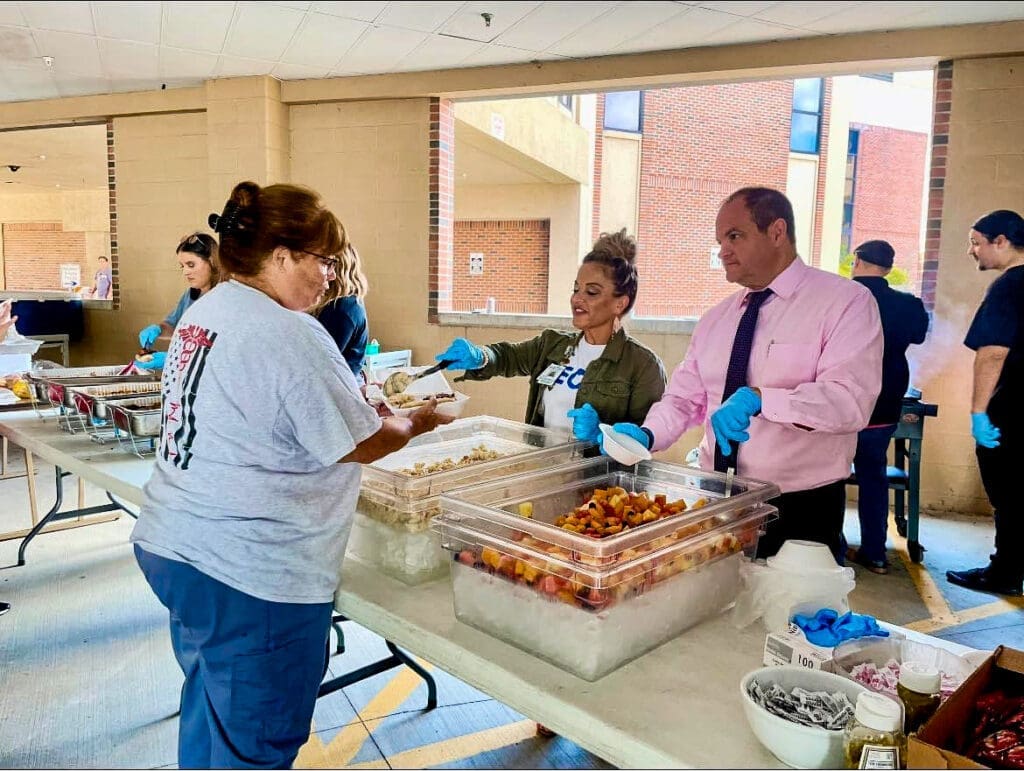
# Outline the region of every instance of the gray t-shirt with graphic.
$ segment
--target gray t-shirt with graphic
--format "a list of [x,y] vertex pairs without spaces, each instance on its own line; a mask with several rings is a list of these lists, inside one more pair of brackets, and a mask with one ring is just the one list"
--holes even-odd
[[314,603],[330,601],[337,587],[362,473],[359,464],[335,462],[380,428],[380,419],[364,400],[351,371],[327,332],[310,315],[287,310],[258,290],[230,280],[219,285],[184,313],[173,335],[163,374],[162,430],[153,476],[144,488],[144,501],[131,540],[153,554],[190,564],[203,573],[247,594],[275,602]]

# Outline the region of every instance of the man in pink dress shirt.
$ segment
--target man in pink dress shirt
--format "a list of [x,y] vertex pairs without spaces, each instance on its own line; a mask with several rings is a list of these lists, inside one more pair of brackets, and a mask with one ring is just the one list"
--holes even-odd
[[[639,439],[654,451],[669,448],[687,429],[702,423],[706,431],[700,447],[701,468],[714,469],[716,444],[738,476],[775,482],[783,494],[772,501],[781,514],[761,539],[757,556],[772,556],[788,538],[826,542],[842,565],[845,486],[856,447],[858,431],[866,427],[881,386],[883,341],[877,304],[865,286],[807,265],[797,256],[792,205],[782,192],[766,188],[744,188],[733,193],[721,206],[716,222],[716,235],[727,280],[745,287],[707,312],[698,322],[683,362],[675,370],[663,398],[652,407],[642,427],[621,423],[614,427]],[[757,312],[744,385],[723,402],[727,371],[750,293],[769,288]]]

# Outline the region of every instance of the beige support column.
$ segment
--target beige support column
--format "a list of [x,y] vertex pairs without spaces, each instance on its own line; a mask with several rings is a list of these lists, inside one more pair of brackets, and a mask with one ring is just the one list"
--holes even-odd
[[206,84],[207,108],[206,112],[209,174],[209,191],[211,210],[220,211],[234,185],[245,180],[251,180],[263,185],[290,181],[289,143],[289,109],[281,100],[281,83],[270,76],[210,80]]

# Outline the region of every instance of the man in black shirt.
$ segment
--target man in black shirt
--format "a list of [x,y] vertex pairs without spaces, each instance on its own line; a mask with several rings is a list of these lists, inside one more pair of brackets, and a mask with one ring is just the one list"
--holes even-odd
[[1014,211],[999,210],[980,218],[969,232],[970,252],[981,270],[997,270],[1003,272],[990,286],[966,336],[965,345],[976,352],[973,371],[972,428],[982,481],[995,513],[995,550],[987,567],[947,572],[947,579],[952,583],[972,589],[1020,597],[1024,578],[1024,504],[1016,487],[1022,471],[1024,459],[1024,219]]
[[861,244],[854,252],[853,279],[870,290],[878,305],[882,324],[884,342],[882,386],[867,427],[859,432],[854,467],[859,489],[858,508],[861,532],[860,548],[847,553],[847,558],[879,574],[887,574],[886,545],[889,504],[888,482],[886,472],[888,447],[901,415],[902,400],[909,383],[909,370],[905,353],[909,345],[922,343],[927,333],[929,318],[922,302],[917,296],[891,289],[886,279],[893,266],[894,249],[887,241],[873,240]]

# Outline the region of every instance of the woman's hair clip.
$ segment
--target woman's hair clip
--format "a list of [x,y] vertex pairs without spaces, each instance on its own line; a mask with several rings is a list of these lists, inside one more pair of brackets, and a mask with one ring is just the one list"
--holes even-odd
[[235,201],[228,201],[225,206],[221,216],[211,212],[208,219],[208,223],[215,233],[224,234],[229,233],[236,228],[238,217],[241,211],[241,207]]

